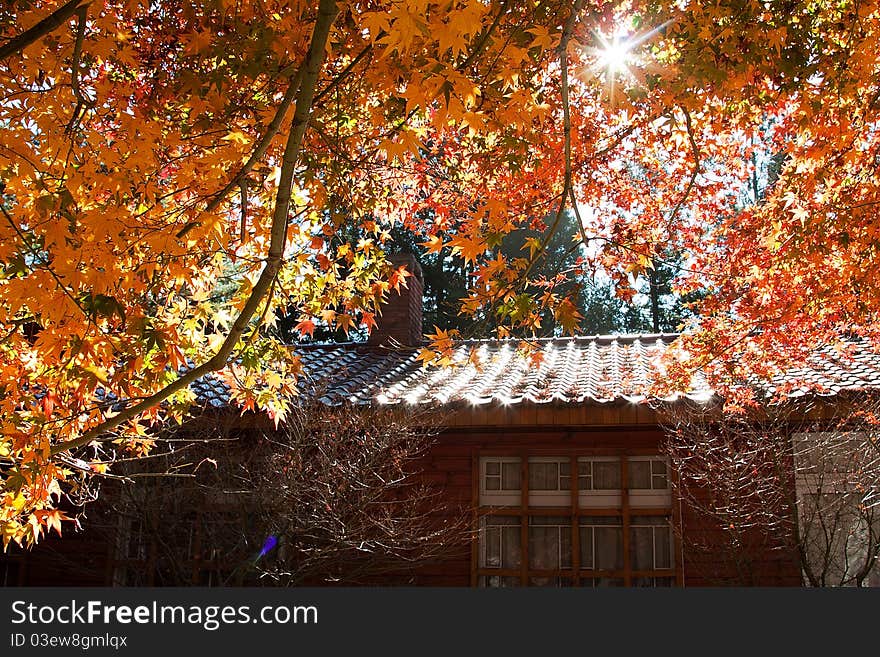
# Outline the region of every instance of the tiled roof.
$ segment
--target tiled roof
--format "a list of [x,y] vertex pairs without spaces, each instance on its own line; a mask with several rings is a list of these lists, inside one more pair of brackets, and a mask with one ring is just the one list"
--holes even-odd
[[[593,403],[603,404],[619,400],[643,401],[648,385],[656,378],[658,357],[677,339],[675,334],[547,338],[531,342],[539,358],[532,360],[517,351],[517,341],[471,340],[456,345],[454,361],[462,364],[452,368],[423,368],[416,349],[390,349],[358,343],[297,346],[305,370],[300,382],[302,394],[317,394],[327,404],[349,402],[357,404],[440,403],[498,404]],[[810,388],[830,395],[844,389],[880,388],[880,354],[861,348],[849,361],[830,348],[813,354],[805,367],[791,371],[775,380],[776,385],[796,386],[787,394],[796,394]],[[222,407],[228,403],[228,389],[214,377],[207,377],[193,385],[197,398],[209,406]],[[713,394],[704,377],[696,375],[686,397],[696,400],[706,400]]]
[[790,368],[782,375],[774,377],[770,388],[771,392],[779,388],[784,388],[789,396],[797,396],[813,391],[823,394],[835,394],[844,390],[880,389],[880,354],[865,341],[857,340],[847,340],[842,346],[846,347],[845,353],[832,346],[826,346],[811,353],[803,366]]

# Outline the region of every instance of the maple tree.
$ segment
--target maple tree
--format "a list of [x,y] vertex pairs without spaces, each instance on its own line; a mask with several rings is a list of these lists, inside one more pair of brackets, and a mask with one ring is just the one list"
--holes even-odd
[[[682,256],[675,285],[683,293],[701,290],[700,319],[668,381],[673,386],[699,366],[716,379],[766,373],[847,329],[877,341],[878,165],[878,5],[862,1],[589,2],[480,0],[278,1],[23,0],[0,7],[0,323],[0,444],[3,541],[31,543],[63,520],[56,501],[75,472],[106,469],[100,444],[115,440],[138,455],[150,449],[150,424],[180,418],[194,399],[188,384],[213,370],[230,382],[236,402],[283,420],[298,371],[297,357],[262,329],[279,307],[297,309],[299,333],[371,326],[391,286],[406,284],[406,271],[390,271],[382,252],[393,225],[418,226],[429,249],[459,255],[473,274],[463,313],[491,315],[499,335],[538,328],[546,308],[566,331],[580,319],[562,281],[539,276],[539,264],[566,211],[576,214],[571,277],[606,271],[624,297],[671,249]],[[494,249],[517,228],[545,235],[513,258]],[[756,187],[762,160],[775,162],[774,180],[748,205],[741,191]],[[453,336],[439,334],[433,352],[441,355]],[[335,239],[354,225],[358,241]],[[233,282],[233,293],[216,293],[220,281]]]

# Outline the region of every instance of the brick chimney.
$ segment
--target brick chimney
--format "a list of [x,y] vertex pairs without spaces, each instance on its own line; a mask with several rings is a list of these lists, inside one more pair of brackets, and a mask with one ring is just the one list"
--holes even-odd
[[422,318],[423,314],[423,272],[414,254],[403,253],[389,256],[388,260],[395,269],[404,266],[412,275],[405,279],[406,287],[401,284],[399,292],[393,289],[390,290],[387,301],[381,308],[381,315],[376,318],[377,324],[368,338],[368,344],[390,346],[415,346],[421,344],[423,340]]

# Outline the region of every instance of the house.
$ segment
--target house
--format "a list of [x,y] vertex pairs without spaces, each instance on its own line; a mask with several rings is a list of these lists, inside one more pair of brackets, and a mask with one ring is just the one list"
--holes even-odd
[[[768,586],[798,586],[804,582],[797,532],[771,536],[749,527],[733,548],[724,545],[724,530],[712,512],[712,490],[684,492],[666,449],[667,437],[657,405],[646,404],[642,391],[653,375],[655,359],[675,341],[676,335],[593,336],[534,340],[540,359],[532,360],[519,355],[513,341],[469,340],[456,345],[460,368],[424,369],[416,356],[422,339],[420,270],[413,259],[401,258],[415,272],[408,287],[392,297],[377,328],[366,343],[300,345],[304,386],[313,385],[325,404],[348,403],[408,407],[431,402],[443,407],[443,429],[424,462],[423,478],[441,488],[451,506],[470,508],[476,532],[467,553],[419,565],[408,574],[407,584],[450,586],[697,586],[747,583]],[[849,364],[818,357],[812,370],[797,373],[834,391],[824,406],[833,409],[847,392],[880,388],[880,355],[866,350]],[[62,584],[62,572],[27,566],[47,550],[59,550],[63,542],[49,541],[24,560],[7,559],[7,582]],[[860,551],[871,565],[880,547],[871,515],[868,528],[858,518],[837,529],[846,537],[859,536],[830,548],[846,557]],[[206,408],[226,409],[229,391],[218,379],[201,379],[193,388]],[[96,564],[93,584],[126,583],[113,573],[122,541],[118,538],[103,547],[108,556]],[[705,381],[696,376],[691,391],[665,403],[701,405],[713,397]],[[779,488],[806,499],[811,490],[789,469]],[[781,511],[798,527],[794,504]],[[193,582],[213,583],[194,571]],[[710,513],[697,511],[701,499]],[[77,537],[65,538],[75,550]],[[746,545],[750,534],[760,539]]]

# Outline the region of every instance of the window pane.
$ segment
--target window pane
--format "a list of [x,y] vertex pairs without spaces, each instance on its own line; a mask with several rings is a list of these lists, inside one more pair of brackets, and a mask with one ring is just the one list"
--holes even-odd
[[579,539],[580,541],[580,567],[584,569],[594,569],[594,554],[593,541],[594,537],[593,528],[581,526]]
[[622,527],[599,526],[594,529],[595,535],[595,565],[597,570],[618,570],[622,568],[623,562]]
[[571,568],[572,562],[571,528],[570,523],[566,523],[566,526],[560,528],[560,568]]
[[559,490],[565,491],[569,491],[571,486],[571,480],[569,476],[560,476],[559,481]]
[[486,464],[486,475],[500,475],[500,463],[496,461],[487,461]]
[[559,577],[531,577],[529,580],[529,586],[542,587],[567,587],[572,586],[571,578]]
[[515,462],[506,462],[502,463],[502,490],[521,490],[521,472],[520,461]]
[[500,476],[487,476],[485,483],[485,489],[488,490],[496,491],[500,490],[501,480]]
[[655,567],[659,569],[672,568],[671,559],[671,533],[669,527],[654,527],[655,554]]
[[656,475],[652,475],[652,484],[654,490],[664,490],[669,487],[668,482],[668,477],[664,474],[660,475],[654,474]]
[[571,528],[569,519],[561,517],[537,516],[531,516],[529,522],[529,567],[534,569],[553,570],[570,567],[571,557]]
[[670,577],[634,577],[632,580],[632,587],[672,587],[674,583],[674,579]]
[[592,477],[588,475],[580,475],[578,478],[578,489],[583,491],[584,490],[592,490]]
[[506,527],[502,529],[501,552],[501,568],[519,568],[521,563],[521,535],[519,522],[515,527]]
[[481,576],[479,579],[479,585],[482,587],[489,587],[493,588],[500,587],[516,587],[520,586],[520,580],[518,577],[502,576]]
[[483,555],[481,567],[492,568],[519,568],[521,563],[520,528],[520,522],[518,517],[493,516],[483,516],[483,531],[481,537],[483,543],[481,553]]
[[619,461],[594,461],[592,464],[594,490],[618,490],[621,488],[620,465]]
[[624,587],[624,580],[621,578],[582,578],[580,581],[580,587]]
[[484,560],[483,567],[497,568],[501,568],[501,528],[495,527],[487,527],[483,535],[485,543],[484,550]]
[[529,462],[529,489],[535,491],[559,490],[558,469],[558,463],[539,463]]
[[651,468],[650,461],[641,461],[631,460],[628,464],[628,489],[651,489]]
[[611,516],[585,516],[580,519],[581,559],[581,567],[585,569],[618,570],[623,568],[622,522],[619,517]]
[[653,551],[654,551],[653,540],[653,527],[631,527],[631,539],[630,543],[631,557],[631,567],[635,570],[653,570],[654,566]]
[[652,477],[652,485],[654,490],[663,490],[668,488],[668,480],[667,465],[664,461],[657,459],[651,461]]

